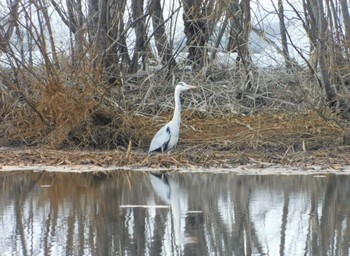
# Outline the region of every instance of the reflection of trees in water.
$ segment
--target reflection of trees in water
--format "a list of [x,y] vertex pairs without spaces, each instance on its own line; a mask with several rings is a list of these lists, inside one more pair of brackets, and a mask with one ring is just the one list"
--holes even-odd
[[[197,208],[203,203],[203,211],[205,222],[205,231],[202,244],[207,247],[216,255],[251,255],[253,250],[261,255],[262,251],[258,237],[256,236],[254,224],[251,219],[250,209],[251,189],[257,185],[255,181],[242,176],[231,176],[211,174],[207,175],[205,179],[200,179],[193,182],[204,183],[197,186],[190,186],[198,188],[198,191],[194,192],[191,189],[191,192],[202,197],[198,202]],[[221,202],[228,202],[218,205],[219,200],[217,196],[221,197]],[[193,180],[197,179],[196,176]]]
[[[321,178],[314,178],[310,176],[247,176],[208,174],[195,175],[177,174],[180,198],[186,202],[186,210],[201,211],[182,214],[185,240],[183,251],[184,255],[263,255],[272,252],[272,246],[277,247],[276,254],[291,255],[291,243],[301,244],[303,249],[297,252],[307,255],[349,255],[350,229],[348,224],[350,193],[350,178],[331,175]],[[103,255],[131,252],[142,255],[168,254],[176,249],[169,236],[170,220],[169,208],[119,208],[123,204],[141,204],[164,203],[156,196],[146,174],[121,172],[112,174],[102,174],[26,173],[5,173],[0,175],[0,229],[5,230],[4,236],[0,238],[0,244],[7,252],[33,255],[39,252],[49,254],[52,248],[70,255],[94,254]],[[277,235],[273,237],[268,225],[275,210],[275,222],[269,224],[278,231]],[[48,189],[39,186],[50,184]]]
[[[215,253],[221,255],[248,255],[255,254],[260,255],[271,254],[266,247],[272,247],[270,243],[276,243],[273,239],[265,241],[262,236],[261,227],[257,224],[260,217],[264,223],[271,204],[268,200],[275,200],[280,209],[275,223],[280,231],[279,236],[274,238],[277,242],[277,254],[282,255],[290,255],[294,243],[304,243],[304,249],[297,252],[306,255],[348,255],[349,237],[350,228],[348,224],[350,180],[345,177],[331,175],[323,178],[314,178],[309,176],[223,176],[213,175],[194,177],[182,183],[188,183],[183,187],[190,187],[196,201],[203,204],[206,233],[210,232],[206,237],[204,244],[211,248],[215,248]],[[205,203],[213,201],[218,202],[218,194],[222,201],[232,203],[233,209],[226,211],[228,207],[213,207],[213,203]],[[265,212],[259,201],[267,195],[272,198],[265,198],[266,203]],[[261,214],[253,217],[251,211],[257,206]],[[297,208],[297,215],[297,225],[293,226],[292,219]],[[300,241],[296,239],[304,239],[299,229],[306,229],[305,240]],[[297,205],[301,201],[306,201],[308,205]],[[302,216],[306,216],[309,222],[303,222]],[[199,190],[194,192],[191,188],[197,188]],[[199,200],[198,195],[203,195]],[[198,186],[194,185],[197,181]],[[221,217],[226,214],[225,218]]]
[[336,176],[330,176],[325,188],[324,204],[322,206],[322,215],[320,216],[319,226],[315,225],[311,231],[312,232],[317,233],[317,242],[320,244],[317,246],[316,241],[312,249],[319,255],[325,255],[333,253],[335,255],[349,255],[350,238],[349,233],[350,232],[349,225],[349,218],[350,214],[349,201],[350,189],[348,179],[340,178]]
[[[87,174],[41,173],[30,173],[25,176],[21,173],[12,175],[0,175],[0,204],[4,203],[6,207],[0,207],[0,216],[15,216],[6,227],[6,239],[15,239],[6,247],[11,246],[13,252],[22,251],[24,255],[32,255],[38,251],[51,252],[52,246],[70,255],[83,255],[86,250],[99,255],[107,255],[121,247],[121,241],[127,240],[128,235],[125,231],[120,212],[119,207],[124,197],[130,199],[134,197],[136,203],[145,199],[143,194],[129,193],[135,188],[144,190],[141,174],[137,174],[136,183],[125,173],[121,173],[112,175],[99,173],[95,175]],[[40,185],[46,185],[50,184],[50,188],[40,188]],[[144,214],[136,217],[136,221],[144,218]],[[35,229],[35,225],[40,225],[40,231]],[[16,234],[20,236],[17,242]],[[13,228],[17,226],[19,230]]]

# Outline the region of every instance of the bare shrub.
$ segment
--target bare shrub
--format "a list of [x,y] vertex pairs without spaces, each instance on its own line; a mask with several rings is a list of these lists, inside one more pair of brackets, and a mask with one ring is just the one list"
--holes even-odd
[[[87,65],[76,68],[66,64],[66,66],[62,65],[59,70],[54,70],[54,75],[48,80],[43,83],[34,82],[25,86],[32,89],[26,93],[26,97],[35,102],[35,111],[22,101],[18,101],[13,104],[13,109],[3,109],[1,115],[3,118],[3,122],[2,126],[4,135],[8,141],[22,141],[28,144],[44,144],[56,148],[64,146],[73,146],[101,148],[111,148],[119,146],[127,145],[129,141],[133,139],[134,134],[132,129],[124,129],[131,126],[129,114],[123,110],[106,98],[107,92],[104,88],[107,88],[106,83],[100,70]],[[23,75],[28,83],[27,75]],[[39,70],[37,75],[40,76]]]
[[[269,11],[263,9],[259,1],[242,0],[174,1],[167,5],[168,1],[152,0],[144,7],[146,1],[87,1],[90,5],[85,9],[81,0],[64,2],[51,0],[24,3],[16,1],[1,10],[5,17],[0,25],[5,28],[0,33],[1,66],[0,71],[0,144],[23,143],[33,145],[44,144],[54,148],[67,147],[107,148],[126,147],[131,140],[135,145],[142,145],[156,126],[155,121],[161,123],[170,117],[174,107],[173,90],[177,81],[182,80],[198,86],[198,90],[183,98],[185,116],[205,118],[226,117],[238,114],[244,116],[254,114],[287,112],[298,113],[319,112],[324,119],[335,120],[325,109],[331,108],[336,115],[339,109],[348,114],[349,99],[348,44],[347,40],[349,27],[345,19],[346,36],[342,34],[340,17],[346,14],[347,1],[342,1],[342,8],[336,8],[328,1],[329,13],[319,13],[320,1],[304,1],[300,4],[288,1],[280,1]],[[68,43],[61,45],[55,34],[55,29],[50,15],[57,15],[58,20],[67,30]],[[310,49],[302,49],[291,35],[289,28],[301,30],[310,43]],[[264,20],[267,16],[276,16],[280,28],[274,34],[274,24]],[[337,25],[333,27],[324,21],[333,17]],[[319,21],[322,21],[322,33],[316,29]],[[315,50],[309,64],[311,45]],[[250,9],[253,5],[258,8],[255,13]],[[309,17],[318,13],[318,20]],[[256,42],[251,40],[253,32]],[[179,28],[182,21],[183,28]]]

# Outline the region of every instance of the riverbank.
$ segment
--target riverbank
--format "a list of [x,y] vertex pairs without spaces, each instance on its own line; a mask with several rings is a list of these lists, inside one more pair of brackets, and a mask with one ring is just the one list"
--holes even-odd
[[111,166],[138,168],[166,168],[170,169],[179,168],[231,169],[236,167],[249,165],[257,168],[276,165],[289,167],[306,168],[314,166],[338,170],[350,164],[350,154],[349,137],[347,131],[334,120],[324,118],[316,112],[309,112],[304,114],[277,113],[273,114],[238,115],[222,118],[212,118],[184,115],[179,144],[170,154],[160,154],[148,157],[147,152],[149,142],[157,130],[166,120],[153,120],[152,118],[138,117],[139,123],[139,132],[143,139],[137,142],[130,140],[128,147],[118,147],[114,149],[87,149],[69,147],[56,149],[47,145],[25,146],[12,146],[0,147],[0,166],[93,166],[105,168]]
[[[309,155],[306,161],[295,162],[289,165],[270,162],[262,162],[257,159],[249,158],[246,163],[238,164],[227,164],[228,159],[217,160],[215,166],[193,165],[188,162],[187,164],[181,163],[176,158],[177,155],[171,157],[165,156],[161,156],[153,158],[144,158],[141,163],[135,163],[127,165],[118,165],[106,164],[111,157],[119,155],[115,152],[83,152],[51,151],[45,155],[41,150],[23,149],[7,149],[1,148],[1,161],[7,159],[6,165],[0,165],[0,172],[27,171],[61,172],[66,173],[84,173],[89,172],[98,173],[103,172],[105,173],[117,171],[132,171],[151,172],[166,171],[182,173],[232,173],[248,175],[325,175],[332,174],[345,175],[350,175],[350,165],[346,158],[349,159],[350,154],[342,154],[335,158],[330,157],[327,162],[325,158]],[[141,157],[137,160],[142,160]]]

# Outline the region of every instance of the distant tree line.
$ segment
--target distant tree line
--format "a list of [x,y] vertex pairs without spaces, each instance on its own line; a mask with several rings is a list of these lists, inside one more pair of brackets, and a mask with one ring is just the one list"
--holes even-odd
[[[134,74],[149,67],[155,63],[162,66],[161,70],[170,73],[179,66],[176,59],[180,53],[186,52],[188,65],[195,71],[199,71],[215,60],[219,51],[237,53],[237,66],[244,81],[246,90],[252,86],[254,65],[249,48],[249,36],[252,31],[275,47],[285,60],[285,68],[291,72],[301,67],[290,54],[291,47],[298,52],[315,78],[331,107],[340,106],[348,109],[347,96],[349,80],[350,28],[349,5],[347,0],[326,1],[322,0],[303,0],[297,3],[289,0],[271,0],[279,21],[278,44],[266,36],[266,32],[257,25],[259,21],[252,20],[251,0],[120,0],[32,0],[26,1],[10,0],[1,5],[0,38],[0,53],[3,66],[14,68],[14,81],[18,80],[18,70],[26,69],[31,74],[33,65],[37,64],[34,59],[39,55],[48,76],[52,75],[54,69],[60,69],[61,53],[55,34],[56,25],[52,25],[52,15],[56,12],[69,31],[70,50],[68,55],[72,66],[77,66],[89,63],[101,69],[112,78],[122,73]],[[292,41],[286,23],[289,18],[285,14],[285,7],[293,10],[294,19],[301,21],[310,42],[310,55],[305,55]],[[177,23],[181,18],[185,24],[181,41],[175,38]],[[2,83],[7,87],[7,73],[1,72]],[[259,6],[259,1],[253,3]],[[183,15],[179,16],[181,10]]]

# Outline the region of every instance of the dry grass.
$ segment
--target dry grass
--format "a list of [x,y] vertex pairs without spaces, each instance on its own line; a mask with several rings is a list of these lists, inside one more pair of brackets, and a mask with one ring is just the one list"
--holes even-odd
[[[171,118],[174,103],[173,96],[173,87],[160,76],[144,75],[138,80],[128,79],[122,86],[118,83],[109,86],[100,70],[89,67],[76,68],[72,73],[68,66],[43,83],[33,82],[25,95],[34,103],[36,112],[25,102],[12,95],[3,95],[1,100],[5,103],[0,111],[2,121],[0,125],[1,136],[0,146],[24,145],[36,146],[33,150],[26,150],[3,154],[1,162],[12,163],[20,159],[25,163],[124,165],[131,164],[153,166],[185,166],[194,164],[223,166],[233,164],[260,161],[287,163],[297,162],[309,155],[314,156],[323,152],[325,157],[334,149],[342,151],[349,143],[346,120],[342,119],[325,107],[316,87],[304,73],[286,74],[282,71],[261,71],[255,75],[255,87],[242,94],[236,85],[240,82],[235,71],[221,71],[222,80],[215,81],[208,79],[207,72],[194,75],[182,74],[182,79],[198,86],[197,90],[186,93],[183,98],[183,124],[179,146],[172,156],[165,158],[161,156],[147,158],[145,152],[154,133],[167,121]],[[77,148],[86,150],[97,149],[118,149],[114,151],[69,151]],[[211,70],[211,75],[219,71]],[[56,151],[63,148],[68,151]]]
[[16,145],[24,143],[28,145],[38,145],[47,146],[51,148],[74,147],[97,148],[113,148],[127,145],[130,139],[137,141],[134,137],[139,133],[135,129],[131,129],[134,125],[129,112],[123,109],[110,99],[109,89],[103,81],[103,74],[98,70],[84,67],[73,71],[65,69],[58,71],[48,79],[40,82],[35,81],[27,87],[31,90],[23,89],[26,100],[16,99],[16,95],[6,95],[4,107],[0,111],[2,121],[0,125],[1,133],[0,145]]
[[[239,116],[231,118],[226,118],[218,120],[215,119],[204,122],[204,126],[200,124],[201,120],[192,120],[188,124],[192,127],[200,127],[195,131],[190,129],[188,133],[189,140],[196,140],[196,144],[207,144],[209,143],[218,145],[218,150],[223,150],[227,148],[246,149],[244,148],[261,149],[267,149],[273,151],[285,150],[290,147],[300,150],[304,147],[306,149],[316,149],[333,145],[340,145],[342,130],[336,123],[322,119],[317,113],[311,112],[303,115],[294,115],[286,113],[277,113],[272,115],[264,114],[259,114],[248,116]],[[200,134],[199,136],[194,134]]]
[[[294,115],[282,113],[270,115],[262,114],[247,116],[235,116],[218,119],[205,119],[193,116],[184,122],[178,147],[169,155],[159,155],[147,157],[147,150],[148,142],[158,127],[152,124],[152,119],[145,117],[139,117],[139,121],[142,125],[143,140],[138,147],[129,146],[128,150],[99,151],[81,150],[62,150],[35,148],[20,149],[7,151],[3,150],[0,155],[0,161],[9,165],[27,164],[80,165],[89,165],[106,166],[115,165],[161,167],[186,167],[196,166],[225,168],[243,164],[253,164],[261,167],[270,164],[282,164],[302,166],[313,165],[338,166],[342,164],[349,164],[349,146],[344,143],[344,131],[334,121],[327,121],[314,112],[310,112],[303,115]],[[184,116],[191,115],[187,111]]]

